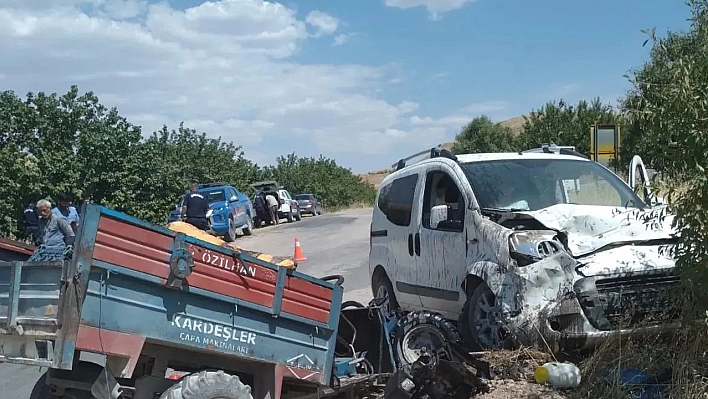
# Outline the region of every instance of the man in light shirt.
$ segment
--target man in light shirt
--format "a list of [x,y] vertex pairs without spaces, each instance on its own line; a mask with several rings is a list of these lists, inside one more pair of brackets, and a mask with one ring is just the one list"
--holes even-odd
[[58,216],[53,212],[50,201],[43,199],[37,202],[37,208],[39,215],[39,225],[41,233],[40,240],[40,244],[28,261],[34,262],[70,260],[73,254],[73,247],[75,235],[73,230],[64,217]]
[[270,212],[271,220],[275,225],[279,224],[278,210],[279,206],[278,201],[274,195],[270,193],[269,192],[266,196],[266,200]]

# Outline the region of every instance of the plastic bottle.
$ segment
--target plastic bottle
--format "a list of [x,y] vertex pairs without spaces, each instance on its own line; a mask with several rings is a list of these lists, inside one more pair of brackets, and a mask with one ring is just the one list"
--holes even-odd
[[581,382],[581,377],[579,368],[574,364],[567,362],[562,363],[558,362],[548,362],[536,368],[534,375],[536,382],[540,384],[548,384],[557,388],[574,388],[579,386]]

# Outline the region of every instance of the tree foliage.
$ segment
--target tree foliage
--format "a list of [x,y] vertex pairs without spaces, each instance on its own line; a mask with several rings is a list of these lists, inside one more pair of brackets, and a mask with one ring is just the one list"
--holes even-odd
[[294,194],[305,191],[317,194],[327,206],[343,207],[360,202],[373,202],[373,188],[331,159],[297,158],[294,154],[279,158],[276,166],[261,168],[246,158],[240,146],[200,133],[181,124],[176,130],[169,130],[167,126],[144,138],[140,127],[132,124],[118,113],[117,109],[104,107],[93,92],[82,93],[74,86],[65,94],[28,93],[24,100],[11,91],[0,92],[0,215],[0,236],[23,237],[20,221],[23,208],[37,196],[53,200],[59,192],[68,192],[77,197],[82,191],[89,191],[99,203],[155,223],[164,223],[170,211],[191,182],[222,181],[248,194],[253,193],[250,184],[267,176],[275,177]]
[[510,129],[492,121],[485,114],[469,122],[456,137],[455,141],[452,148],[452,152],[456,154],[474,153],[481,152],[502,152],[515,151],[517,147],[516,138]]
[[633,87],[623,104],[628,118],[635,127],[635,141],[638,148],[650,156],[654,164],[662,168],[669,186],[668,200],[676,217],[675,223],[680,232],[680,243],[675,249],[678,268],[700,307],[704,311],[708,305],[708,184],[706,155],[708,151],[708,0],[690,0],[689,4],[692,12],[690,31],[681,33],[671,32],[664,38],[657,38],[654,31],[648,32],[652,44],[649,62],[633,72],[631,79]]
[[586,154],[590,151],[590,126],[597,123],[619,123],[619,118],[609,105],[602,103],[598,97],[589,102],[582,100],[576,105],[569,104],[562,99],[557,102],[549,102],[539,109],[531,112],[525,119],[523,130],[519,137],[520,146],[524,149],[537,148],[544,144],[552,143],[565,146],[575,146],[577,151]]

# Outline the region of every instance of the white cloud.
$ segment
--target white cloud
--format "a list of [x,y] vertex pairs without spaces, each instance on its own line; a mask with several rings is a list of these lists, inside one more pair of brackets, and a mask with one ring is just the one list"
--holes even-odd
[[298,19],[294,10],[279,4],[258,0],[214,0],[183,10],[174,9],[166,2],[147,5],[139,0],[4,0],[0,5],[0,69],[6,89],[21,93],[42,91],[65,93],[71,84],[78,84],[81,91],[94,91],[105,105],[118,107],[122,114],[149,133],[165,124],[173,129],[183,120],[186,125],[244,146],[245,153],[264,163],[282,154],[294,151],[303,156],[323,155],[337,159],[338,154],[352,162],[346,166],[368,169],[365,165],[354,165],[362,155],[407,152],[440,140],[451,132],[446,125],[417,126],[409,122],[419,105],[408,101],[394,104],[377,97],[376,93],[401,74],[397,66],[298,64],[291,58],[308,38],[307,22],[324,34],[333,34],[342,23],[322,18],[323,14],[311,14],[303,20]]
[[306,18],[306,22],[315,28],[316,28],[315,36],[318,37],[320,36],[333,34],[339,27],[340,21],[336,18],[318,10],[314,10],[309,13]]
[[340,34],[336,36],[335,37],[333,41],[333,46],[340,46],[345,44],[348,42],[352,35],[350,34]]
[[581,90],[584,86],[580,83],[568,83],[566,84],[560,84],[549,87],[548,89],[538,94],[538,98],[540,98],[549,101],[556,101],[562,98],[565,100],[569,100],[565,97],[574,94]]
[[488,116],[493,120],[498,121],[504,120],[505,116],[499,112],[508,111],[508,103],[504,101],[489,101],[485,102],[475,103],[469,105],[450,115],[444,116],[439,118],[423,117],[416,115],[410,117],[409,120],[410,125],[420,127],[442,127],[450,129],[458,129],[470,122],[473,118],[478,117],[484,114]]
[[144,0],[107,0],[103,7],[107,17],[117,19],[129,19],[137,17],[143,14],[147,8],[148,2]]
[[476,0],[383,0],[386,6],[404,9],[419,7],[425,7],[427,10],[431,20],[439,20],[443,13],[461,8],[466,4]]

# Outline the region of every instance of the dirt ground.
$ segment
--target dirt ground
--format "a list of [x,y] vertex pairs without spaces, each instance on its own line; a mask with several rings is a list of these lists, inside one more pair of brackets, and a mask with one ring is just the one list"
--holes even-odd
[[490,363],[494,379],[489,382],[490,392],[474,396],[474,399],[569,399],[566,393],[560,390],[556,390],[550,387],[538,384],[534,380],[533,375],[536,367],[553,360],[548,354],[528,349],[523,349],[515,351],[495,351],[483,355],[481,359]]

